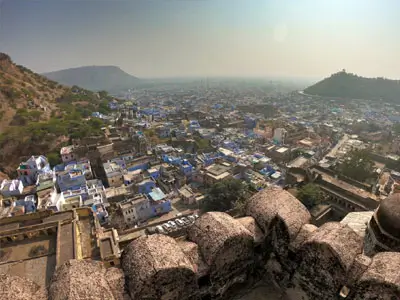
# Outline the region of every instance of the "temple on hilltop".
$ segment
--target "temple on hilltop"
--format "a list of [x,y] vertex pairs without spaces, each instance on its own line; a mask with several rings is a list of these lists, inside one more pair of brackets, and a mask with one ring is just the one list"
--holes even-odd
[[362,300],[382,299],[387,300],[400,299],[400,196],[396,194],[384,199],[375,211],[364,213],[353,212],[340,222],[330,222],[318,227],[310,223],[312,217],[302,203],[284,189],[270,188],[253,195],[247,202],[243,218],[234,218],[224,212],[211,212],[203,214],[187,231],[186,235],[177,239],[164,235],[157,234],[136,238],[124,249],[121,258],[121,268],[107,267],[100,261],[72,259],[57,267],[47,287],[41,287],[27,279],[8,275],[0,275],[0,299],[131,299],[138,300],[153,299],[172,300],[235,299],[250,300],[252,297],[239,296],[243,291],[258,288],[261,281],[265,288],[256,299],[284,299],[297,300],[304,299],[327,300],[339,299]]

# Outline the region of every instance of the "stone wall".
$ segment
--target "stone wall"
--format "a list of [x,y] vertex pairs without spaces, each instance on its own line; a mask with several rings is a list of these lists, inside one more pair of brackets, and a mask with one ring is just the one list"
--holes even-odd
[[[111,299],[160,299],[164,300],[207,299],[234,299],[231,292],[266,278],[272,279],[284,294],[281,299],[302,300],[313,299],[317,300],[344,299],[356,300],[381,299],[389,300],[400,299],[400,253],[396,252],[379,253],[370,258],[363,254],[363,239],[346,225],[333,222],[325,224],[318,228],[310,223],[310,215],[301,203],[286,191],[273,188],[261,192],[250,198],[247,204],[245,217],[236,219],[225,213],[212,212],[202,215],[188,230],[188,238],[179,240],[163,235],[143,236],[133,241],[125,248],[122,260],[122,272],[118,268],[108,272],[96,264],[83,263],[79,265],[69,262],[64,266],[57,269],[49,289],[50,299],[98,299],[88,296],[99,294],[91,291],[96,284],[93,280],[101,281],[103,289],[101,293]],[[278,299],[267,293],[263,299]],[[109,282],[111,278],[118,283],[117,288]],[[91,274],[95,274],[90,281],[86,277]]]

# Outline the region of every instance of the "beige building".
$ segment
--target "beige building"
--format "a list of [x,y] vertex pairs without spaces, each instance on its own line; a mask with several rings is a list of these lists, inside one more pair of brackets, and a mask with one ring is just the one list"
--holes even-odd
[[213,164],[205,169],[206,171],[204,179],[204,185],[209,186],[221,181],[232,178],[232,174],[231,173],[232,168],[230,164],[226,163],[221,163],[223,164]]
[[113,162],[109,162],[103,164],[107,182],[109,187],[118,187],[124,184],[124,178],[122,168],[117,164]]

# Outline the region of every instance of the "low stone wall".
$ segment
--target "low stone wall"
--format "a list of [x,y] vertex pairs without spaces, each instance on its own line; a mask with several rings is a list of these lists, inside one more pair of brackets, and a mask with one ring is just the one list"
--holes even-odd
[[[400,264],[400,252],[379,253],[372,257],[368,257],[363,254],[363,238],[346,225],[334,222],[327,223],[318,228],[310,223],[310,215],[303,205],[287,191],[277,188],[270,188],[255,195],[249,199],[246,209],[246,217],[236,219],[225,213],[213,212],[204,214],[189,228],[186,239],[175,239],[162,235],[143,236],[131,242],[124,252],[122,259],[122,266],[126,284],[121,281],[120,290],[124,285],[133,299],[161,299],[165,300],[206,299],[232,299],[231,291],[244,284],[248,284],[262,277],[271,278],[278,285],[285,295],[286,299],[297,300],[304,299],[319,300],[348,299],[352,300],[393,299],[400,299],[400,277],[398,271]],[[75,273],[74,282],[79,282],[79,290],[72,289],[70,281],[60,282],[65,290],[74,291],[75,298],[67,297],[62,299],[85,299],[93,283],[83,278],[79,278],[80,274]],[[58,280],[53,280],[49,291],[54,291],[52,284]],[[266,294],[264,299],[275,299]],[[122,299],[117,297],[109,299]]]

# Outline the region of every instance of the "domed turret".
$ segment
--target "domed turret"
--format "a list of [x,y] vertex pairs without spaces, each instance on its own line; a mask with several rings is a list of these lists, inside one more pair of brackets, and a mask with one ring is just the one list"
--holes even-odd
[[376,217],[379,224],[382,229],[387,233],[395,237],[400,239],[400,193],[396,193],[391,195],[382,201],[379,206],[376,213]]
[[394,194],[381,201],[381,202],[368,224],[366,236],[365,235],[364,251],[366,255],[371,256],[379,252],[391,251],[398,252],[400,251],[400,194]]

